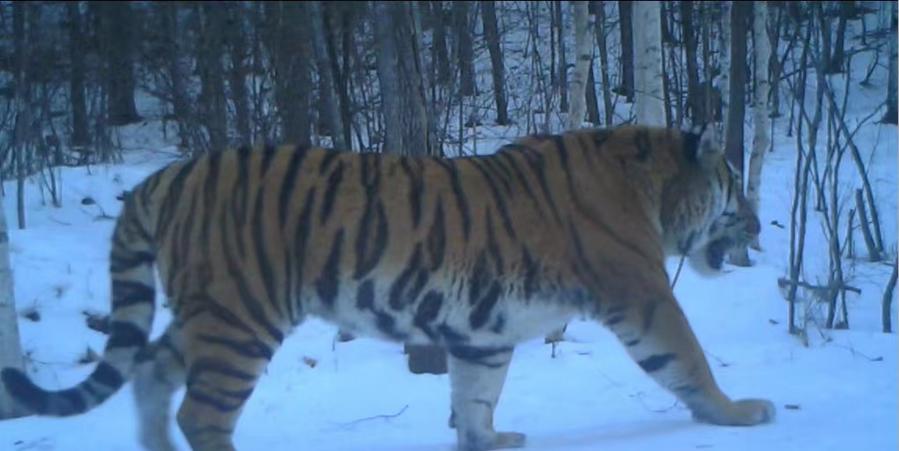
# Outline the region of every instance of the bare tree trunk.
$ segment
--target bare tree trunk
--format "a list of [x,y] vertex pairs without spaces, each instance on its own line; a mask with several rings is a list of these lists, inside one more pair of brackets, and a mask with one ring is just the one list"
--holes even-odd
[[322,94],[326,108],[328,127],[335,148],[349,150],[348,144],[344,139],[344,127],[338,103],[339,99],[335,86],[331,63],[327,49],[327,40],[321,1],[313,1],[308,3],[310,10],[310,20],[312,27],[314,50]]
[[225,10],[220,5],[216,5],[210,2],[202,2],[201,7],[200,41],[198,45],[197,67],[199,74],[201,89],[199,97],[199,107],[201,122],[206,128],[209,141],[207,151],[220,151],[228,146],[227,130],[227,110],[223,72],[222,56],[224,51],[220,37],[225,32],[226,24]]
[[84,56],[86,52],[85,35],[82,29],[82,19],[77,2],[70,2],[65,4],[69,28],[70,83],[70,100],[72,112],[72,131],[71,144],[78,147],[87,146],[90,141],[89,128],[85,96],[85,65]]
[[569,99],[567,70],[568,68],[565,41],[564,25],[562,13],[562,1],[551,1],[553,21],[555,25],[554,31],[556,40],[558,47],[558,67],[557,65],[558,74],[557,79],[560,96],[560,111],[565,112],[569,111]]
[[275,83],[275,101],[280,119],[282,140],[299,145],[311,145],[311,84],[310,63],[312,56],[309,47],[310,37],[306,25],[307,9],[303,3],[283,2],[285,3],[262,3],[266,10],[266,19],[275,35],[269,37],[267,45],[273,60]]
[[897,270],[899,270],[899,261],[894,261],[893,265],[893,270],[884,293],[882,301],[882,317],[883,333],[891,333],[892,329],[891,325],[892,321],[891,307],[894,299],[894,291],[897,284]]
[[845,39],[848,19],[853,13],[855,8],[854,1],[838,1],[840,10],[833,52],[830,63],[829,73],[835,73],[842,72],[842,67],[844,63],[845,53]]
[[595,9],[596,19],[596,43],[599,50],[600,58],[600,63],[601,83],[603,96],[604,116],[606,126],[611,126],[613,119],[614,109],[611,98],[611,89],[609,77],[609,63],[607,46],[606,42],[605,19],[605,3],[601,1],[592,2]]
[[31,43],[34,36],[34,30],[30,30],[31,21],[29,16],[34,13],[35,4],[16,2],[13,6],[14,50],[15,54],[15,90],[16,114],[14,137],[15,167],[17,183],[17,211],[18,229],[24,229],[26,225],[24,197],[26,170],[25,165],[25,154],[31,149],[33,140],[33,129],[32,124],[33,118],[30,67],[28,56],[30,52]]
[[405,147],[402,126],[402,101],[400,88],[399,71],[395,70],[398,62],[397,40],[394,35],[393,10],[398,6],[394,4],[380,3],[373,3],[373,16],[377,54],[377,70],[380,88],[381,104],[385,127],[385,136],[382,149],[383,152],[395,152],[400,153]]
[[[759,211],[759,195],[761,180],[761,173],[765,155],[770,144],[770,138],[768,134],[771,120],[768,99],[770,85],[769,78],[770,44],[767,29],[768,17],[767,6],[766,2],[754,2],[753,36],[755,45],[753,54],[756,86],[754,90],[753,123],[754,130],[752,148],[749,165],[748,183],[746,197],[751,208],[757,215]],[[758,237],[752,245],[755,249],[759,249]]]
[[[2,196],[0,196],[0,367],[12,367],[20,370],[24,369],[23,355],[21,349],[14,295],[14,289],[12,269],[9,256],[9,236]],[[26,38],[25,34],[26,8],[33,7],[23,2],[16,2],[12,4],[13,14],[13,33],[14,49],[16,53],[16,100],[21,101],[20,95],[23,87],[24,75],[22,71],[25,65],[25,48]],[[0,419],[13,418],[24,414],[7,394],[6,390],[0,390]],[[16,135],[17,142],[22,127],[17,123],[24,118],[17,118]]]
[[[752,3],[746,2],[735,2],[731,7],[731,28],[730,43],[731,47],[729,103],[726,127],[725,154],[730,162],[741,173],[741,181],[744,173],[744,138],[745,98],[747,67],[747,32]],[[731,263],[740,266],[750,266],[747,248],[733,249],[729,255]]]
[[680,2],[680,7],[686,63],[687,87],[687,109],[690,111],[688,117],[692,118],[693,123],[706,123],[709,119],[703,107],[703,103],[701,99],[699,77],[697,54],[697,40],[694,25],[693,2],[689,0]]
[[168,96],[170,96],[175,120],[177,124],[180,150],[186,153],[195,146],[199,145],[195,136],[196,122],[186,88],[186,75],[181,63],[182,54],[180,37],[182,33],[178,20],[178,5],[173,2],[160,2],[155,4],[159,11],[162,31],[163,49],[167,75],[170,83]]
[[[718,4],[720,8],[720,23],[718,68],[720,72],[718,78],[718,87],[720,92],[721,116],[724,128],[729,123],[728,116],[730,104],[731,70],[731,41],[732,28],[731,11],[733,7],[733,2],[723,1]],[[725,145],[727,133],[723,127],[722,132],[719,136],[722,140],[721,144]]]
[[868,253],[870,261],[880,261],[882,257],[878,248],[872,236],[869,225],[867,211],[866,213],[865,203],[862,196],[862,190],[858,189],[855,192],[856,209],[858,212],[859,222]]
[[126,125],[142,120],[137,111],[134,97],[135,89],[135,83],[133,62],[134,42],[133,35],[136,29],[133,21],[136,13],[129,2],[93,2],[92,6],[96,7],[100,20],[101,31],[100,35],[101,45],[105,59],[105,74],[107,94],[109,101],[108,120],[110,125]]
[[446,13],[443,8],[443,1],[430,1],[430,12],[434,27],[433,34],[433,58],[436,69],[436,83],[432,84],[447,85],[451,79],[451,75],[449,59],[446,41]]
[[661,4],[657,1],[641,1],[633,4],[633,22],[640,25],[639,30],[635,30],[633,38],[634,48],[635,84],[635,106],[637,123],[645,125],[665,126],[667,122],[664,103],[661,34]]
[[634,36],[632,20],[633,16],[633,2],[626,0],[618,0],[618,6],[620,26],[621,52],[620,58],[621,64],[621,85],[618,92],[626,97],[627,102],[634,102],[634,96],[635,79],[634,74]]
[[[14,282],[12,269],[9,256],[9,237],[6,219],[4,214],[0,214],[0,368],[12,367],[20,370],[24,369],[23,353],[21,349],[14,293]],[[25,414],[8,395],[6,390],[0,390],[0,419],[7,419],[21,416]],[[0,211],[3,211],[3,199],[0,195]]]
[[473,57],[474,59],[472,35],[469,29],[469,21],[470,1],[464,0],[453,1],[452,3],[454,34],[456,38],[457,49],[456,54],[461,73],[460,84],[460,94],[463,96],[473,96],[476,92],[476,83],[475,79]]
[[225,36],[231,63],[228,72],[228,85],[235,111],[235,127],[241,144],[249,145],[253,143],[253,138],[250,123],[250,111],[248,91],[246,84],[249,73],[249,69],[246,63],[248,55],[247,37],[245,31],[243,18],[246,14],[244,5],[237,3],[225,3],[225,7],[228,15],[228,24],[225,28]]
[[497,111],[496,120],[498,125],[508,125],[509,121],[505,91],[505,73],[503,59],[503,54],[501,48],[497,22],[495,1],[489,0],[480,2],[481,8],[485,39],[491,59],[492,75],[494,95]]
[[894,2],[891,7],[892,9],[890,30],[891,32],[889,42],[889,76],[887,90],[886,111],[881,121],[885,123],[896,124],[899,114],[899,97],[897,97],[897,6]]
[[574,25],[576,53],[576,64],[569,91],[571,99],[567,125],[568,129],[576,129],[582,127],[586,110],[586,86],[592,55],[593,22],[594,18],[588,11],[588,1],[578,1],[573,3],[574,11]]

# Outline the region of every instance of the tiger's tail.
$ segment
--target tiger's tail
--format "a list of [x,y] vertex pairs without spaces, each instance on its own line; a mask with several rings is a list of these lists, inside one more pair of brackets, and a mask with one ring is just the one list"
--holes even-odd
[[9,368],[2,369],[2,380],[6,390],[17,403],[29,413],[52,416],[68,416],[83,413],[99,405],[120,389],[133,373],[137,356],[146,347],[153,322],[155,306],[155,278],[153,268],[156,256],[152,238],[135,204],[137,200],[132,193],[125,197],[122,213],[118,219],[113,236],[110,264],[112,303],[109,324],[109,337],[101,360],[87,379],[74,387],[58,391],[49,391],[35,385],[25,373],[17,369]]

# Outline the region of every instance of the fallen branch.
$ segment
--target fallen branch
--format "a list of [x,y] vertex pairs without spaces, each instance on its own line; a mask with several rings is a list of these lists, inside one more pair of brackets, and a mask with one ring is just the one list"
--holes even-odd
[[350,428],[363,422],[368,421],[380,419],[389,420],[397,417],[401,415],[406,411],[409,406],[405,404],[399,411],[393,414],[384,414],[376,415],[355,420],[348,423],[344,423],[339,426],[346,428]]
[[826,286],[818,285],[814,285],[801,281],[794,282],[782,277],[778,279],[778,286],[782,289],[794,285],[801,288],[807,289],[823,299],[827,298],[826,296],[834,290],[847,291],[861,295],[861,289],[841,283]]

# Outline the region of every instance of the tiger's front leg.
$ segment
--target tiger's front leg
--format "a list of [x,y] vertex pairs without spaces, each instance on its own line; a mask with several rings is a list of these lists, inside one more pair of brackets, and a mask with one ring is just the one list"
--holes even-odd
[[776,407],[769,401],[761,399],[748,399],[733,401],[720,390],[712,374],[702,349],[683,312],[670,291],[657,290],[656,296],[643,296],[631,302],[609,306],[601,316],[602,322],[616,334],[638,365],[659,384],[669,390],[690,408],[696,420],[720,425],[749,426],[773,421]]
[[506,377],[513,352],[512,347],[488,348],[458,346],[449,348],[448,368],[451,384],[451,403],[454,417],[453,421],[457,434],[457,446],[460,451],[481,451],[524,447],[526,435],[514,432],[495,432],[493,425],[493,417]]

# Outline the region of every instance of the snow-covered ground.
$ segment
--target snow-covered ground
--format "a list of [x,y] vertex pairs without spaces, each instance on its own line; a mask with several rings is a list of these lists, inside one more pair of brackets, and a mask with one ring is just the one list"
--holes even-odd
[[[552,358],[550,347],[538,339],[518,347],[495,420],[497,429],[528,433],[528,450],[897,450],[897,335],[880,333],[880,301],[891,267],[880,263],[851,262],[846,269],[861,295],[849,294],[850,330],[832,331],[819,326],[825,308],[811,305],[799,312],[809,331],[807,344],[786,333],[787,306],[775,280],[786,273],[796,138],[787,137],[782,117],[763,174],[761,252],[752,252],[753,268],[733,268],[713,279],[702,279],[685,266],[675,290],[725,392],[734,397],[766,397],[779,407],[775,423],[751,428],[719,427],[692,422],[688,411],[637,367],[612,335],[595,323],[575,322]],[[455,446],[455,432],[447,427],[449,388],[447,376],[410,375],[400,345],[365,338],[335,344],[333,327],[313,318],[296,330],[276,355],[246,407],[234,439],[239,450],[450,450]],[[102,350],[106,337],[85,327],[83,312],[106,312],[109,308],[107,260],[113,221],[100,218],[102,212],[114,216],[121,207],[115,196],[174,158],[174,151],[161,140],[157,121],[123,128],[120,132],[127,150],[124,164],[62,169],[64,199],[62,208],[50,207],[41,195],[37,178],[27,184],[27,230],[16,230],[14,195],[3,199],[9,225],[16,298],[20,312],[39,311],[40,320],[20,319],[23,350],[28,354],[30,374],[44,387],[61,389],[82,380],[94,365],[76,363],[89,349]],[[136,418],[129,385],[106,403],[82,416],[60,419],[32,417],[0,422],[0,450],[137,450]],[[897,221],[897,127],[870,123],[861,128],[856,140],[871,171],[888,249],[895,256]],[[882,102],[886,71],[878,69],[868,89],[853,83],[848,115],[850,126]],[[809,227],[807,279],[825,278],[827,255],[820,228],[815,221]],[[490,153],[505,131],[483,126],[477,153]],[[847,156],[843,167],[846,186],[856,186],[855,169]],[[170,318],[163,309],[157,316],[157,333]],[[189,448],[173,422],[173,432],[181,449]],[[865,60],[858,56],[853,74],[864,74]],[[6,194],[15,193],[15,183],[6,183]],[[87,195],[96,201],[96,205],[81,205]],[[857,237],[856,248],[864,256],[863,244]],[[832,85],[843,87],[838,75]]]

